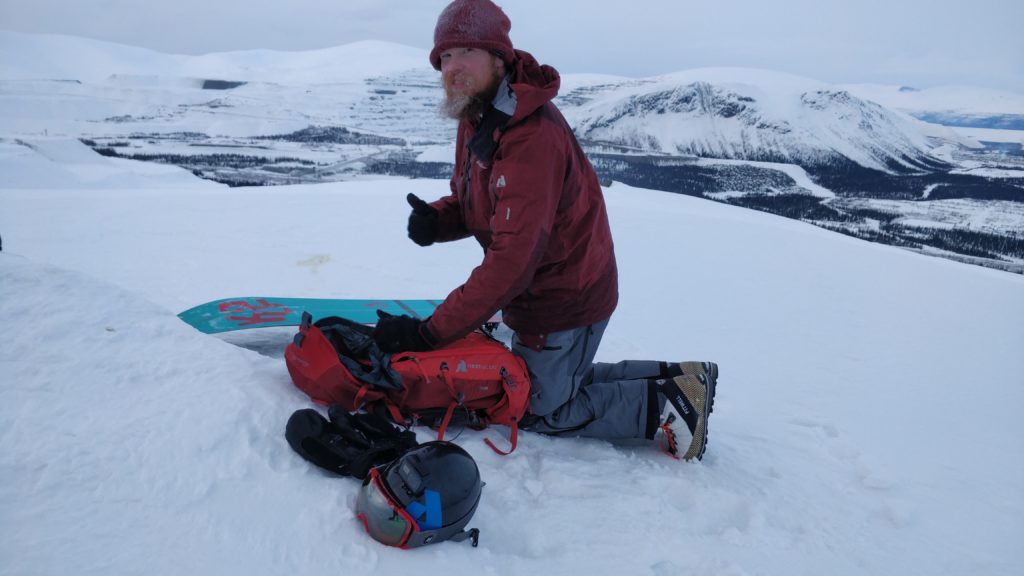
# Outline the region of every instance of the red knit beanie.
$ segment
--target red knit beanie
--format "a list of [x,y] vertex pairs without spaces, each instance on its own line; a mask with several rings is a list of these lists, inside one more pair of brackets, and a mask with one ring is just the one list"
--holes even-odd
[[489,0],[455,0],[445,8],[438,19],[434,34],[434,47],[430,54],[430,61],[435,69],[441,70],[440,54],[450,48],[459,47],[479,48],[500,53],[500,57],[509,65],[514,59],[514,51],[509,35],[511,22],[501,8]]

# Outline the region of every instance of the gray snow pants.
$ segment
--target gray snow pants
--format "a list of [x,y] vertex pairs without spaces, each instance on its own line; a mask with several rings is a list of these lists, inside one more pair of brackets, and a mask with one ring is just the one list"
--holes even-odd
[[548,334],[542,344],[516,333],[512,341],[512,351],[525,360],[531,379],[530,411],[522,423],[521,428],[552,435],[579,436],[608,439],[650,438],[653,433],[649,425],[648,403],[659,401],[648,396],[652,394],[647,379],[659,377],[659,363],[655,361],[625,361],[614,364],[592,363],[608,322],[607,320],[586,327]]

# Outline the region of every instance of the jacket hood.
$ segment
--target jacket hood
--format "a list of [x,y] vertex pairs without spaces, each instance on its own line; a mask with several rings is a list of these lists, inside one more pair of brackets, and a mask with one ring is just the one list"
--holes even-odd
[[560,76],[556,69],[548,65],[541,65],[530,53],[515,49],[514,76],[510,86],[516,98],[516,109],[508,123],[513,124],[528,116],[557,96],[560,86]]

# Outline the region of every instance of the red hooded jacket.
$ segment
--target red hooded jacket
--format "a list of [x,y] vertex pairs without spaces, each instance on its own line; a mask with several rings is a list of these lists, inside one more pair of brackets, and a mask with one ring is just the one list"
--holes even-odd
[[598,179],[568,124],[552,102],[561,84],[556,69],[540,64],[527,52],[517,51],[510,87],[516,98],[516,110],[502,131],[495,131],[496,150],[490,162],[476,158],[468,147],[477,127],[463,120],[458,127],[455,169],[451,181],[452,194],[432,203],[439,213],[439,241],[452,241],[473,235],[484,249],[484,259],[464,283],[452,292],[423,327],[441,345],[465,336],[501,309],[505,323],[521,334],[539,335],[586,326],[610,317],[618,301],[617,270],[607,212]]

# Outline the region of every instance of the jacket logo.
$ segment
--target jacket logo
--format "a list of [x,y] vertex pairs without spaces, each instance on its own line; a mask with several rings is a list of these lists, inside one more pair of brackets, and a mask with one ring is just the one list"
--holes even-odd
[[504,175],[500,175],[496,183],[495,187],[498,188],[502,188],[506,186],[506,182],[505,177]]
[[457,373],[464,372],[468,372],[468,369],[465,361],[461,360],[457,366],[456,371]]

